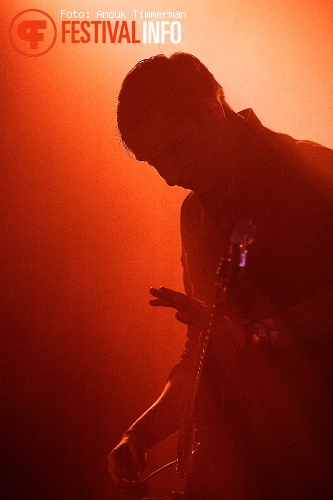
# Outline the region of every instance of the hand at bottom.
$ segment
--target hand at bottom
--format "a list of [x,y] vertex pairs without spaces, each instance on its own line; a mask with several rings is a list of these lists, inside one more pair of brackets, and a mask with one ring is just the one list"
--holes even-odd
[[142,498],[148,491],[148,486],[140,481],[139,480],[138,473],[146,469],[146,458],[147,454],[145,448],[144,442],[137,432],[133,431],[127,431],[120,442],[110,453],[108,457],[108,470],[115,484],[125,494],[134,498]]

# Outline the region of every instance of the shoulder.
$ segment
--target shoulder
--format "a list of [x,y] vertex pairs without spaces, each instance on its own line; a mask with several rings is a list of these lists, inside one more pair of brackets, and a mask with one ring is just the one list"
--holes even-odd
[[186,197],[183,202],[182,204],[181,211],[181,220],[185,221],[189,219],[193,219],[201,218],[202,214],[202,210],[199,198],[195,193],[191,191]]
[[202,223],[203,216],[201,204],[198,195],[191,191],[184,200],[182,204],[181,211],[181,234],[183,242],[187,242],[191,240],[197,236],[199,229]]
[[[308,185],[317,195],[322,196],[331,203],[332,202],[333,174],[333,150],[315,142],[308,140],[298,140],[288,135],[272,131],[264,127],[264,136],[275,152],[275,160],[278,164],[280,160],[287,168],[288,175]],[[279,173],[282,173],[283,170],[280,166]]]
[[307,180],[317,193],[327,199],[332,204],[333,174],[333,150],[322,145],[308,140],[294,140],[293,150],[296,157],[296,163],[304,179]]
[[238,116],[244,119],[249,126],[254,131],[277,150],[281,153],[300,155],[305,160],[324,162],[325,161],[332,166],[333,158],[333,150],[318,143],[308,140],[299,140],[292,137],[290,135],[274,131],[263,125],[251,108],[238,112]]
[[300,156],[306,161],[311,163],[315,163],[321,165],[325,165],[329,174],[329,169],[333,170],[333,150],[322,145],[308,140],[296,140],[295,143],[295,148]]
[[182,204],[180,215],[181,217],[181,222],[182,226],[187,224],[191,224],[201,222],[202,218],[202,209],[200,201],[198,195],[191,191],[186,197]]
[[333,150],[320,144],[310,140],[301,140],[295,139],[287,135],[278,133],[277,135],[281,138],[280,140],[285,143],[305,160],[322,162],[325,161],[332,167],[333,157]]

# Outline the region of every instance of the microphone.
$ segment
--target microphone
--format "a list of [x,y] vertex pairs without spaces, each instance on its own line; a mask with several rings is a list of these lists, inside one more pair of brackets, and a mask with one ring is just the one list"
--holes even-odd
[[[239,247],[236,249],[239,253],[239,258],[238,267],[246,267],[247,248],[254,240],[256,233],[256,226],[248,219],[245,218],[238,221],[235,226],[230,238],[231,246]],[[229,251],[231,250],[231,255],[235,254],[234,253],[235,249],[231,248]]]
[[245,268],[247,259],[247,248],[254,240],[256,233],[256,226],[248,219],[245,218],[238,221],[235,226],[230,238],[230,244],[228,252],[226,256],[222,257],[216,272],[217,277],[216,288],[218,298],[217,303],[225,300],[227,292],[232,291],[237,283],[240,272]]

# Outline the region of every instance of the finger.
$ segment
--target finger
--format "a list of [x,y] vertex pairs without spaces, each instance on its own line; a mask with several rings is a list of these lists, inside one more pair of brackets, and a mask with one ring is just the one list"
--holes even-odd
[[[159,289],[151,288],[150,293],[157,298],[150,301],[150,305],[156,306],[171,307],[192,318],[191,324],[199,323],[203,323],[208,320],[209,312],[207,304],[192,298],[182,293],[161,286]],[[186,320],[186,324],[190,324],[187,320]],[[182,322],[185,322],[181,319],[178,319]]]
[[109,454],[108,461],[108,469],[110,473],[114,480],[120,477],[129,480],[138,480],[138,471],[133,459],[133,452],[130,447],[122,445],[118,448],[116,448]]
[[126,478],[126,470],[122,471],[118,468],[115,468],[110,462],[108,466],[108,471],[115,485],[120,488],[121,484],[125,484],[124,480],[125,481],[130,481],[130,478],[127,476]]
[[164,300],[171,303],[174,303],[176,299],[175,298],[178,293],[171,289],[164,287],[159,287],[159,289],[153,288],[153,286],[150,290],[150,292],[153,296]]
[[179,311],[177,311],[175,315],[176,319],[182,323],[188,325],[196,326],[194,324],[194,321],[186,314]]
[[153,287],[152,286],[149,290],[150,294],[156,297],[160,296],[159,295],[159,290]]
[[133,463],[133,467],[119,466],[115,463],[111,461],[110,461],[108,466],[108,470],[113,480],[116,484],[118,483],[120,479],[125,479],[128,481],[137,481],[138,479],[138,472],[136,468],[135,468]]
[[153,306],[173,307],[174,307],[171,303],[161,299],[153,299],[149,301],[149,304]]
[[188,296],[180,292],[175,291],[161,286],[158,290],[154,288],[150,288],[150,293],[154,296],[163,301],[166,307],[172,307],[181,311],[185,312],[189,309],[189,305],[191,300]]
[[194,318],[193,316],[189,316],[188,314],[177,311],[175,315],[176,319],[182,323],[188,325],[188,326],[192,326],[199,329],[203,329],[206,325],[206,321],[201,321],[200,318]]

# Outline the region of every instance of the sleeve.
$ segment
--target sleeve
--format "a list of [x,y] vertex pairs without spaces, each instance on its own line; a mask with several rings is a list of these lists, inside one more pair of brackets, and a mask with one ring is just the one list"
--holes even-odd
[[[185,293],[190,296],[193,296],[193,285],[189,276],[188,261],[187,255],[190,249],[197,237],[198,230],[202,216],[201,211],[201,207],[199,201],[194,193],[190,193],[184,201],[181,210],[181,227],[182,249],[181,262],[183,270],[183,281]],[[191,372],[195,370],[199,346],[200,332],[197,328],[188,325],[187,332],[187,338],[184,349],[179,361],[173,367],[169,376],[169,379],[178,372]]]
[[330,209],[332,209],[333,201],[332,191],[333,187],[333,150],[319,144],[309,141],[304,140],[302,141],[297,141],[296,146],[297,153],[301,159],[303,168],[303,175],[310,181],[322,198],[328,202]]

